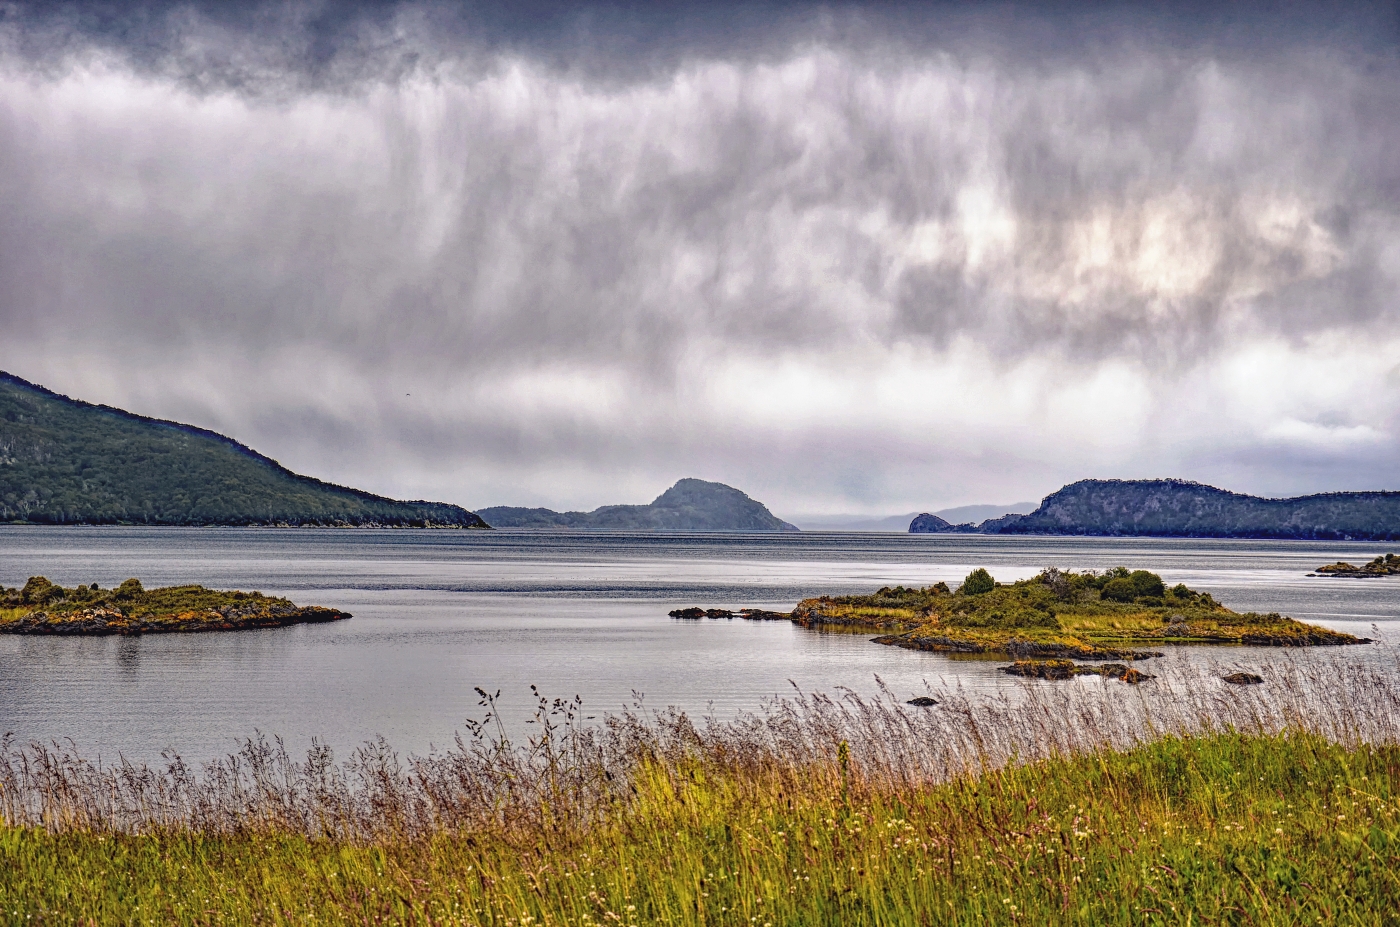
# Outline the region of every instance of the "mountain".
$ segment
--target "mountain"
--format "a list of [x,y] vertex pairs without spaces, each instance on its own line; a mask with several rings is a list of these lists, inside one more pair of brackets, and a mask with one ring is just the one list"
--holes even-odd
[[954,525],[969,523],[977,524],[987,520],[1001,518],[1010,514],[1025,515],[1035,510],[1038,505],[1034,502],[1022,502],[1009,505],[974,504],[939,510],[931,513]]
[[935,513],[921,513],[910,522],[907,531],[911,533],[996,533],[997,527],[1017,521],[1021,516],[1036,509],[1035,503],[1017,503],[1010,506],[984,505],[968,505],[941,510]]
[[1132,481],[1110,480],[1086,480],[1071,484],[1045,498],[1037,510],[1023,517],[1009,517],[979,526],[986,533],[1266,538],[1322,540],[1400,540],[1400,492],[1340,492],[1281,499],[1263,498],[1240,494],[1189,481],[1164,479]]
[[[802,530],[842,531],[849,532],[906,532],[923,533],[928,529],[913,529],[912,522],[931,513],[911,513],[884,517],[865,515],[805,515],[792,518],[793,523]],[[961,527],[1010,514],[1023,515],[1036,509],[1035,501],[1004,505],[977,504],[960,506],[936,511],[931,514],[953,527]]]
[[912,520],[907,528],[908,533],[946,533],[954,531],[961,527],[966,529],[967,525],[956,526],[939,516],[929,513],[921,513]]
[[480,515],[495,527],[526,528],[560,528],[590,530],[694,530],[729,531],[798,531],[795,527],[775,517],[765,506],[738,490],[723,484],[688,478],[682,479],[648,505],[609,505],[587,512],[555,512],[549,509],[500,506],[480,509]]
[[402,502],[300,476],[226,436],[188,425],[144,417],[109,407],[74,400],[0,371],[0,521],[61,524],[242,525],[359,525],[488,527],[478,516],[458,506],[424,501]]

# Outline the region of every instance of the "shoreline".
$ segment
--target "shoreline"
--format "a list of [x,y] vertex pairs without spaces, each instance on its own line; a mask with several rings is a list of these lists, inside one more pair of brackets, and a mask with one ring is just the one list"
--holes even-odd
[[402,757],[381,738],[340,760],[315,743],[301,760],[274,737],[257,736],[218,762],[197,768],[170,754],[156,766],[94,764],[60,745],[0,743],[0,910],[37,921],[213,923],[255,922],[505,924],[921,924],[933,910],[953,912],[950,923],[1177,923],[1172,908],[1208,920],[1315,920],[1382,924],[1400,905],[1400,824],[1394,812],[1400,791],[1400,679],[1393,665],[1355,676],[1280,666],[1257,685],[1238,686],[1187,676],[1166,678],[1171,689],[1124,700],[1103,686],[1033,687],[1023,705],[974,698],[954,689],[918,705],[798,696],[742,721],[703,726],[665,710],[625,712],[598,726],[583,726],[578,702],[541,699],[536,719],[547,735],[528,743],[507,741],[485,718],[442,751]]

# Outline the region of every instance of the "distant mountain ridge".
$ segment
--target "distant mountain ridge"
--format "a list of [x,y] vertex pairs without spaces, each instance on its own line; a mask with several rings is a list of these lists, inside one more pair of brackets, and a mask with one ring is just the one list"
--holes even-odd
[[1045,498],[1035,511],[1025,516],[1010,515],[978,524],[940,527],[928,520],[917,530],[923,515],[911,525],[910,532],[966,532],[1012,534],[1302,539],[1307,540],[1400,540],[1400,491],[1340,492],[1279,499],[1264,498],[1241,494],[1194,482],[1175,479],[1150,480],[1085,480],[1070,484]]
[[797,528],[777,518],[761,503],[739,490],[721,483],[683,478],[648,505],[609,505],[587,512],[557,512],[548,509],[501,506],[482,508],[478,513],[492,526],[502,528],[558,528],[584,530],[680,530],[749,531],[796,532]]
[[70,398],[0,371],[0,521],[54,524],[248,525],[351,525],[489,527],[478,516],[456,505],[423,501],[402,502],[299,475],[227,436],[189,425],[147,417]]
[[1322,540],[1400,540],[1400,492],[1339,492],[1280,499],[1249,496],[1190,481],[1165,479],[1140,481],[1086,480],[1071,484],[1047,497],[1035,512],[1000,527],[998,533],[1021,534],[1069,534],[1271,538]]
[[[901,515],[879,516],[848,514],[808,514],[788,517],[801,530],[851,532],[905,532],[911,530],[912,522],[930,513],[909,512]],[[981,504],[964,505],[934,511],[930,514],[952,525],[979,522],[1011,513],[1023,515],[1032,511],[1038,506],[1034,501],[1007,505]]]
[[907,529],[909,533],[991,533],[989,527],[1008,523],[1037,508],[1035,503],[1018,503],[1011,506],[979,505],[968,505],[944,510],[934,513],[921,513],[913,518]]

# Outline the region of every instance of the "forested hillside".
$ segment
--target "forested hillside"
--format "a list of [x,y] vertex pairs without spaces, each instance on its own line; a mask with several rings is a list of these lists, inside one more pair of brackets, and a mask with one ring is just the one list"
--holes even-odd
[[134,415],[121,410],[70,399],[0,371],[0,521],[63,524],[242,525],[267,524],[361,525],[487,527],[475,514],[455,505],[426,502],[402,502],[301,476],[229,438],[191,426]]
[[1400,540],[1400,492],[1342,492],[1278,499],[1244,495],[1189,481],[1164,479],[1160,480],[1084,480],[1067,486],[1045,498],[1037,511],[1023,517],[1003,519],[980,526],[989,533],[1113,535],[1311,539]]

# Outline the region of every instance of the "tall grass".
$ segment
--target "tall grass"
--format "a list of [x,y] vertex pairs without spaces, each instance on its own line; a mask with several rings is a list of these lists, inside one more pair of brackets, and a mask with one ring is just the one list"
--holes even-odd
[[173,755],[159,768],[123,763],[103,768],[55,745],[4,743],[0,763],[0,918],[166,923],[788,924],[793,923],[1386,923],[1400,905],[1400,668],[1388,663],[1279,660],[1260,687],[1228,687],[1214,674],[1176,668],[1143,688],[1097,679],[1026,687],[990,698],[945,688],[932,708],[911,708],[892,696],[796,694],[735,721],[696,719],[677,711],[623,713],[585,725],[577,702],[541,699],[529,731],[514,742],[483,692],[484,717],[438,755],[401,757],[380,739],[339,761],[322,745],[295,759],[280,741],[254,738],[235,754],[195,770]]

